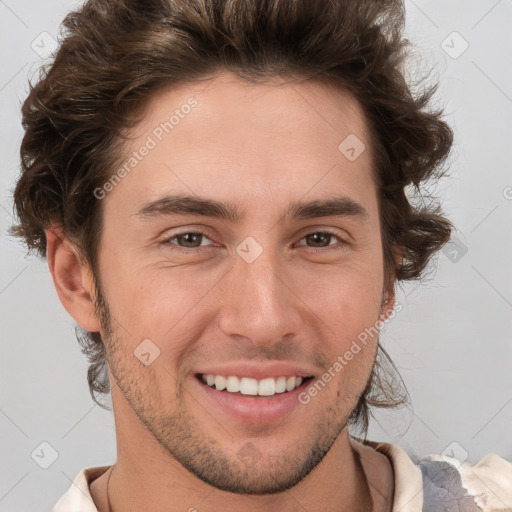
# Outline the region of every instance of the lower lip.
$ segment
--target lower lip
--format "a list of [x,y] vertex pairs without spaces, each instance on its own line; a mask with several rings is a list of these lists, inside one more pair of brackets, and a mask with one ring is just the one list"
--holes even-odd
[[299,401],[298,397],[307,387],[311,379],[307,379],[298,387],[292,391],[281,393],[268,397],[263,397],[256,395],[245,395],[223,391],[218,391],[208,385],[201,382],[198,378],[194,378],[197,384],[208,401],[213,404],[232,417],[240,421],[254,423],[267,423],[280,420],[292,412],[298,405],[302,405]]

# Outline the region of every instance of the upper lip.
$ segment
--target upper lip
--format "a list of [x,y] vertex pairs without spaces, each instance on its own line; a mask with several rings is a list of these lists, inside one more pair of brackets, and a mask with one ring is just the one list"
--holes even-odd
[[235,376],[239,378],[245,377],[252,378],[259,380],[267,378],[289,377],[294,376],[303,378],[313,376],[313,372],[307,368],[298,366],[295,364],[280,362],[271,363],[239,362],[210,367],[196,371],[197,374],[231,376]]

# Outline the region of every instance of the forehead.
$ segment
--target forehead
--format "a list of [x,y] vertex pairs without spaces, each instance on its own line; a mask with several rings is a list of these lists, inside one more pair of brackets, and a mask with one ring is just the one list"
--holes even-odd
[[[314,191],[314,200],[338,187],[337,194],[349,195],[358,202],[371,183],[371,158],[366,123],[361,106],[352,95],[338,88],[314,81],[291,82],[276,78],[272,82],[254,84],[225,71],[212,79],[179,85],[159,92],[152,97],[139,124],[132,130],[130,139],[125,145],[126,161],[145,146],[150,146],[143,158],[131,158],[134,164],[127,179],[114,190],[114,197],[123,188],[123,194],[137,210],[146,202],[171,193],[216,197],[223,200],[257,198],[275,203],[282,197],[286,205]],[[356,159],[349,159],[345,153],[347,139],[359,154]]]
[[[255,83],[245,80],[230,72],[223,71],[211,79],[189,83],[181,83],[167,90],[161,90],[149,100],[145,116],[135,133],[146,133],[161,122],[168,121],[174,111],[186,110],[185,116],[180,115],[180,120],[174,120],[173,131],[184,118],[189,117],[198,120],[207,131],[214,124],[222,127],[225,134],[232,127],[230,135],[244,136],[239,130],[240,126],[245,126],[245,132],[261,130],[267,131],[271,135],[279,132],[286,136],[300,136],[314,128],[322,133],[330,132],[336,140],[352,133],[363,139],[367,139],[367,129],[363,110],[354,96],[344,89],[313,80],[295,81],[281,77],[274,77],[266,83]],[[187,104],[193,98],[198,103],[189,114]],[[202,126],[196,126],[195,130],[200,130]]]

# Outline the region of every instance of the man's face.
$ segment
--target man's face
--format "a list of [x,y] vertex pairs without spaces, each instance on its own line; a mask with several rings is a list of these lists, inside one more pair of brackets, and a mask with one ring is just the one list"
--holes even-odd
[[[187,469],[213,486],[234,492],[257,493],[279,492],[296,484],[321,461],[344,428],[367,383],[375,360],[377,337],[370,338],[350,360],[344,356],[360,333],[374,326],[380,315],[384,280],[376,188],[371,176],[371,160],[367,130],[358,104],[351,96],[318,83],[253,85],[225,72],[212,81],[189,84],[156,96],[125,147],[129,172],[105,197],[98,270],[113,329],[106,341],[110,371],[124,398],[114,403],[118,427],[129,437],[139,420],[164,450]],[[244,377],[244,390],[265,389],[269,376],[293,384],[293,376],[303,376],[303,382],[297,389],[265,397],[217,390],[202,381],[201,374]],[[239,218],[220,218],[212,208],[203,215],[179,212],[165,198],[184,195],[231,205],[238,210]],[[300,217],[289,211],[289,204],[320,202],[336,198],[347,198],[363,207],[368,216],[352,212],[303,210]],[[331,379],[305,401],[306,391],[331,369]],[[359,156],[362,146],[354,144],[354,135],[367,146]],[[162,128],[177,109],[171,125]]]

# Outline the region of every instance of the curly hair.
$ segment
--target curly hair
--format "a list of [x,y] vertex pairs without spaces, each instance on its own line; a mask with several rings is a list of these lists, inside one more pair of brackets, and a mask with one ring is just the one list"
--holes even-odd
[[[432,256],[449,240],[453,225],[443,215],[438,205],[412,205],[405,191],[409,185],[419,194],[427,180],[442,178],[454,135],[442,118],[442,110],[433,111],[429,106],[439,84],[431,82],[414,95],[403,73],[410,43],[403,35],[405,9],[402,0],[90,0],[64,19],[60,45],[52,62],[43,68],[22,107],[22,121],[25,132],[21,147],[21,174],[13,195],[17,222],[11,233],[23,238],[27,246],[44,257],[46,252],[45,229],[59,225],[78,248],[94,273],[98,285],[97,254],[102,222],[102,205],[93,192],[106,181],[121,160],[126,131],[142,118],[147,102],[161,89],[205,79],[225,69],[249,81],[262,84],[279,75],[324,82],[349,92],[360,102],[368,126],[377,187],[385,277],[390,287],[397,281],[421,279]],[[374,371],[365,391],[349,421],[367,431],[369,406],[395,407],[406,402],[405,394],[398,395],[389,377],[381,374],[383,360],[378,351]],[[77,336],[89,360],[88,381],[92,398],[103,407],[95,395],[110,391],[103,342],[99,333],[83,332]],[[397,370],[384,349],[378,343],[378,349]]]

